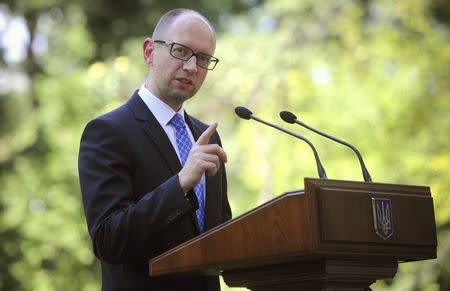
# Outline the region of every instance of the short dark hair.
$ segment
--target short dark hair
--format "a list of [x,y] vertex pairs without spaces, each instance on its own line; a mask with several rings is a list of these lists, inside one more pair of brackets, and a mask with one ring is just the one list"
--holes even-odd
[[167,12],[161,17],[156,25],[152,35],[152,39],[154,39],[159,38],[161,33],[166,30],[175,19],[179,16],[183,14],[191,14],[199,16],[200,18],[204,20],[211,29],[213,33],[214,38],[216,38],[216,33],[213,26],[207,18],[197,11],[189,9],[181,8],[176,8],[178,9],[174,9]]

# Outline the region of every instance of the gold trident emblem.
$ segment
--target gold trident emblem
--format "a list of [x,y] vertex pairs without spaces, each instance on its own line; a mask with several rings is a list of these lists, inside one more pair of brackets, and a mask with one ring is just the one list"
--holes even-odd
[[388,239],[393,233],[392,220],[392,215],[390,205],[390,199],[380,199],[372,198],[372,204],[374,220],[374,224],[375,230],[378,235],[384,239]]
[[380,226],[385,236],[386,236],[391,229],[390,218],[390,209],[389,205],[386,205],[386,208],[384,203],[381,203],[377,205],[377,219]]

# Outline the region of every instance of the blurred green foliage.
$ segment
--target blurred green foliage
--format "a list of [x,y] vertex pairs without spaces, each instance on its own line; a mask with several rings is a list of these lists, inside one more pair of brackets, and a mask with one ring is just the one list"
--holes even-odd
[[[316,177],[314,158],[307,145],[251,121],[245,122],[235,117],[233,110],[236,105],[248,106],[257,116],[282,124],[277,112],[289,109],[305,122],[357,145],[363,155],[374,182],[429,185],[433,194],[439,242],[438,259],[401,265],[394,280],[376,282],[373,290],[450,290],[450,199],[446,192],[450,189],[449,163],[450,159],[450,82],[449,3],[443,1],[407,0],[351,1],[297,1],[293,0],[243,1],[201,1],[195,7],[212,19],[220,31],[216,54],[221,59],[218,67],[210,73],[203,88],[195,98],[186,104],[187,111],[208,122],[217,121],[228,157],[229,195],[235,217],[288,190],[303,187],[303,177]],[[99,265],[92,253],[83,213],[77,174],[77,156],[81,131],[88,120],[124,102],[143,81],[147,73],[141,54],[141,44],[162,12],[174,6],[193,7],[186,1],[163,3],[152,1],[116,1],[111,5],[105,1],[55,1],[7,1],[10,15],[24,15],[32,36],[43,35],[48,39],[48,51],[39,54],[29,49],[27,57],[19,63],[0,62],[0,80],[3,87],[0,96],[0,248],[0,290],[98,290],[100,285]],[[347,149],[296,127],[290,128],[303,134],[315,143],[330,179],[362,180],[357,158]]]

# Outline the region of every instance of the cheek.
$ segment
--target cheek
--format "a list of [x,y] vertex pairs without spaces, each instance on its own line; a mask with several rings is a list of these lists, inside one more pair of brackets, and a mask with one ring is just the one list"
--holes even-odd
[[205,79],[207,74],[207,72],[199,72],[199,74],[197,76],[197,80],[199,85],[201,85]]
[[163,64],[162,64],[157,73],[158,73],[158,75],[157,77],[165,83],[169,83],[171,79],[173,79],[175,75],[174,73],[176,70],[173,65],[171,65],[167,63]]
[[155,66],[159,67],[158,68],[158,73],[167,76],[173,75],[175,71],[179,69],[180,65],[180,62],[170,56],[163,55],[158,58],[158,60],[154,60]]

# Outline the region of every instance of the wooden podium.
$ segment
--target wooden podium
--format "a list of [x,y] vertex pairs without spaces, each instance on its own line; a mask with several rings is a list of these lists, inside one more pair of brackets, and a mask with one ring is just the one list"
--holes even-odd
[[305,190],[288,192],[185,243],[149,261],[150,276],[179,273],[221,274],[229,287],[246,287],[252,290],[366,290],[378,279],[395,277],[399,262],[404,262],[436,258],[437,243],[433,204],[429,187],[305,178]]

